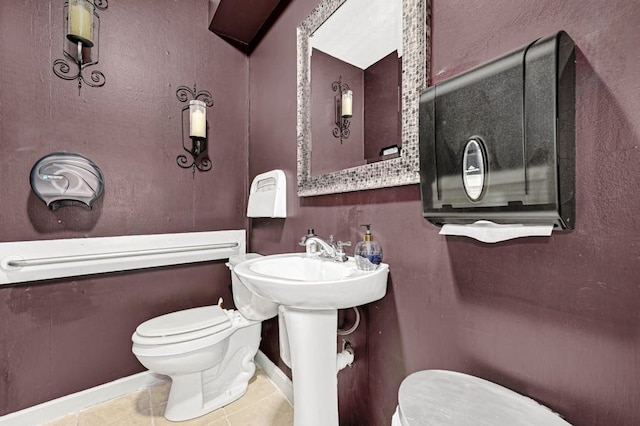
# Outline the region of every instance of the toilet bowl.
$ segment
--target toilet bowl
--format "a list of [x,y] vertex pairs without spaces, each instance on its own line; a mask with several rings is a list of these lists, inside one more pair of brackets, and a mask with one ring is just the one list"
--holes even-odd
[[230,258],[227,265],[231,269],[232,289],[237,310],[223,309],[217,305],[194,308],[170,313],[146,321],[138,326],[132,337],[132,351],[143,366],[153,372],[169,376],[172,382],[164,416],[171,421],[184,421],[204,415],[236,400],[246,392],[248,383],[255,371],[254,359],[259,347],[262,320],[277,316],[278,306],[250,292],[233,272],[234,265],[260,255],[248,254]]
[[488,426],[531,426],[535,425],[554,426],[571,426],[566,421],[548,408],[529,398],[496,384],[480,378],[457,372],[441,370],[426,370],[414,373],[405,378],[400,387],[398,395],[398,406],[392,418],[392,426],[465,426],[469,425]]

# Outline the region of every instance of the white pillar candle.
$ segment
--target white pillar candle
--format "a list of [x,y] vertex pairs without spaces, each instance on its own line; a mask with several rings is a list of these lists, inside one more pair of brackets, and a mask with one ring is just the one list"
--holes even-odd
[[204,102],[196,100],[192,100],[189,105],[190,113],[190,137],[206,138],[206,105]]
[[347,90],[342,93],[341,102],[342,106],[341,109],[341,113],[342,117],[347,118],[352,117],[352,92],[351,90]]
[[68,14],[68,32],[67,37],[74,42],[81,42],[89,47],[93,46],[92,28],[93,26],[93,17],[92,10],[93,6],[88,2],[84,0],[70,0]]

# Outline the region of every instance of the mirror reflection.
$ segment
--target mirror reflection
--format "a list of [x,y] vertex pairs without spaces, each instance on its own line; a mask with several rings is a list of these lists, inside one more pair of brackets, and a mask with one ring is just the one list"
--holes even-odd
[[[430,7],[428,0],[322,0],[297,28],[297,173],[298,195],[303,197],[412,184],[419,182],[418,121],[419,97],[425,87],[428,68]],[[369,61],[359,62],[335,51],[339,46],[350,55],[377,50],[381,51]],[[323,70],[312,69],[312,63],[324,61],[340,63],[340,69],[329,72],[322,78]],[[373,23],[388,20],[395,15],[395,32],[362,24],[359,19]],[[321,35],[326,31],[333,41],[320,43]],[[379,65],[389,67],[378,73],[373,72]],[[402,76],[400,90],[398,87],[400,68]],[[384,83],[374,83],[377,78],[384,79]],[[369,84],[377,86],[375,90],[368,90]],[[370,11],[374,15],[362,16]]]
[[311,87],[311,175],[318,175],[398,157],[401,149],[401,122],[400,118],[402,77],[402,0],[347,0],[309,36]]

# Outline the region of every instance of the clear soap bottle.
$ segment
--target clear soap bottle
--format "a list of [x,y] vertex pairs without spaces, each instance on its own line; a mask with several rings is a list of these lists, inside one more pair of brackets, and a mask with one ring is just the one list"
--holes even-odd
[[364,240],[357,243],[354,252],[354,256],[356,263],[358,269],[366,271],[372,271],[378,268],[379,265],[382,261],[383,251],[381,246],[378,242],[374,240],[370,230],[370,224],[359,225],[366,228]]

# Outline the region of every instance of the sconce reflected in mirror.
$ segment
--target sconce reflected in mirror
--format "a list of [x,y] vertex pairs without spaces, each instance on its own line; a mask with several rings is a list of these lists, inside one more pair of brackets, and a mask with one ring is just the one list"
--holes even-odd
[[[207,91],[197,91],[195,82],[193,90],[186,86],[179,86],[176,92],[176,96],[179,101],[184,103],[189,100],[188,104],[181,109],[181,133],[183,149],[189,154],[191,158],[184,154],[179,155],[176,160],[178,165],[183,168],[191,168],[194,174],[196,168],[200,171],[209,171],[212,167],[212,163],[208,157],[207,146],[207,133],[206,108],[213,106],[213,101],[211,93]],[[189,112],[189,132],[188,137],[191,143],[185,144],[185,120],[184,116],[187,109]],[[188,99],[191,94],[191,100]]]
[[332,84],[332,90],[337,93],[334,98],[335,110],[335,120],[336,128],[333,129],[333,133],[334,137],[339,138],[342,145],[343,139],[347,139],[350,134],[349,125],[350,127],[350,119],[352,116],[353,94],[348,84],[342,83],[341,76],[340,76],[338,81],[334,81]]
[[71,68],[66,59],[56,59],[53,64],[53,71],[55,75],[65,80],[78,80],[78,87],[79,95],[83,83],[93,87],[102,87],[106,81],[104,74],[96,70],[92,71],[88,80],[82,74],[84,69],[99,62],[99,45],[100,17],[95,9],[103,11],[108,8],[108,0],[67,0],[64,4],[63,12],[64,20],[64,30],[63,53],[66,58],[77,65],[77,74],[70,74]]

